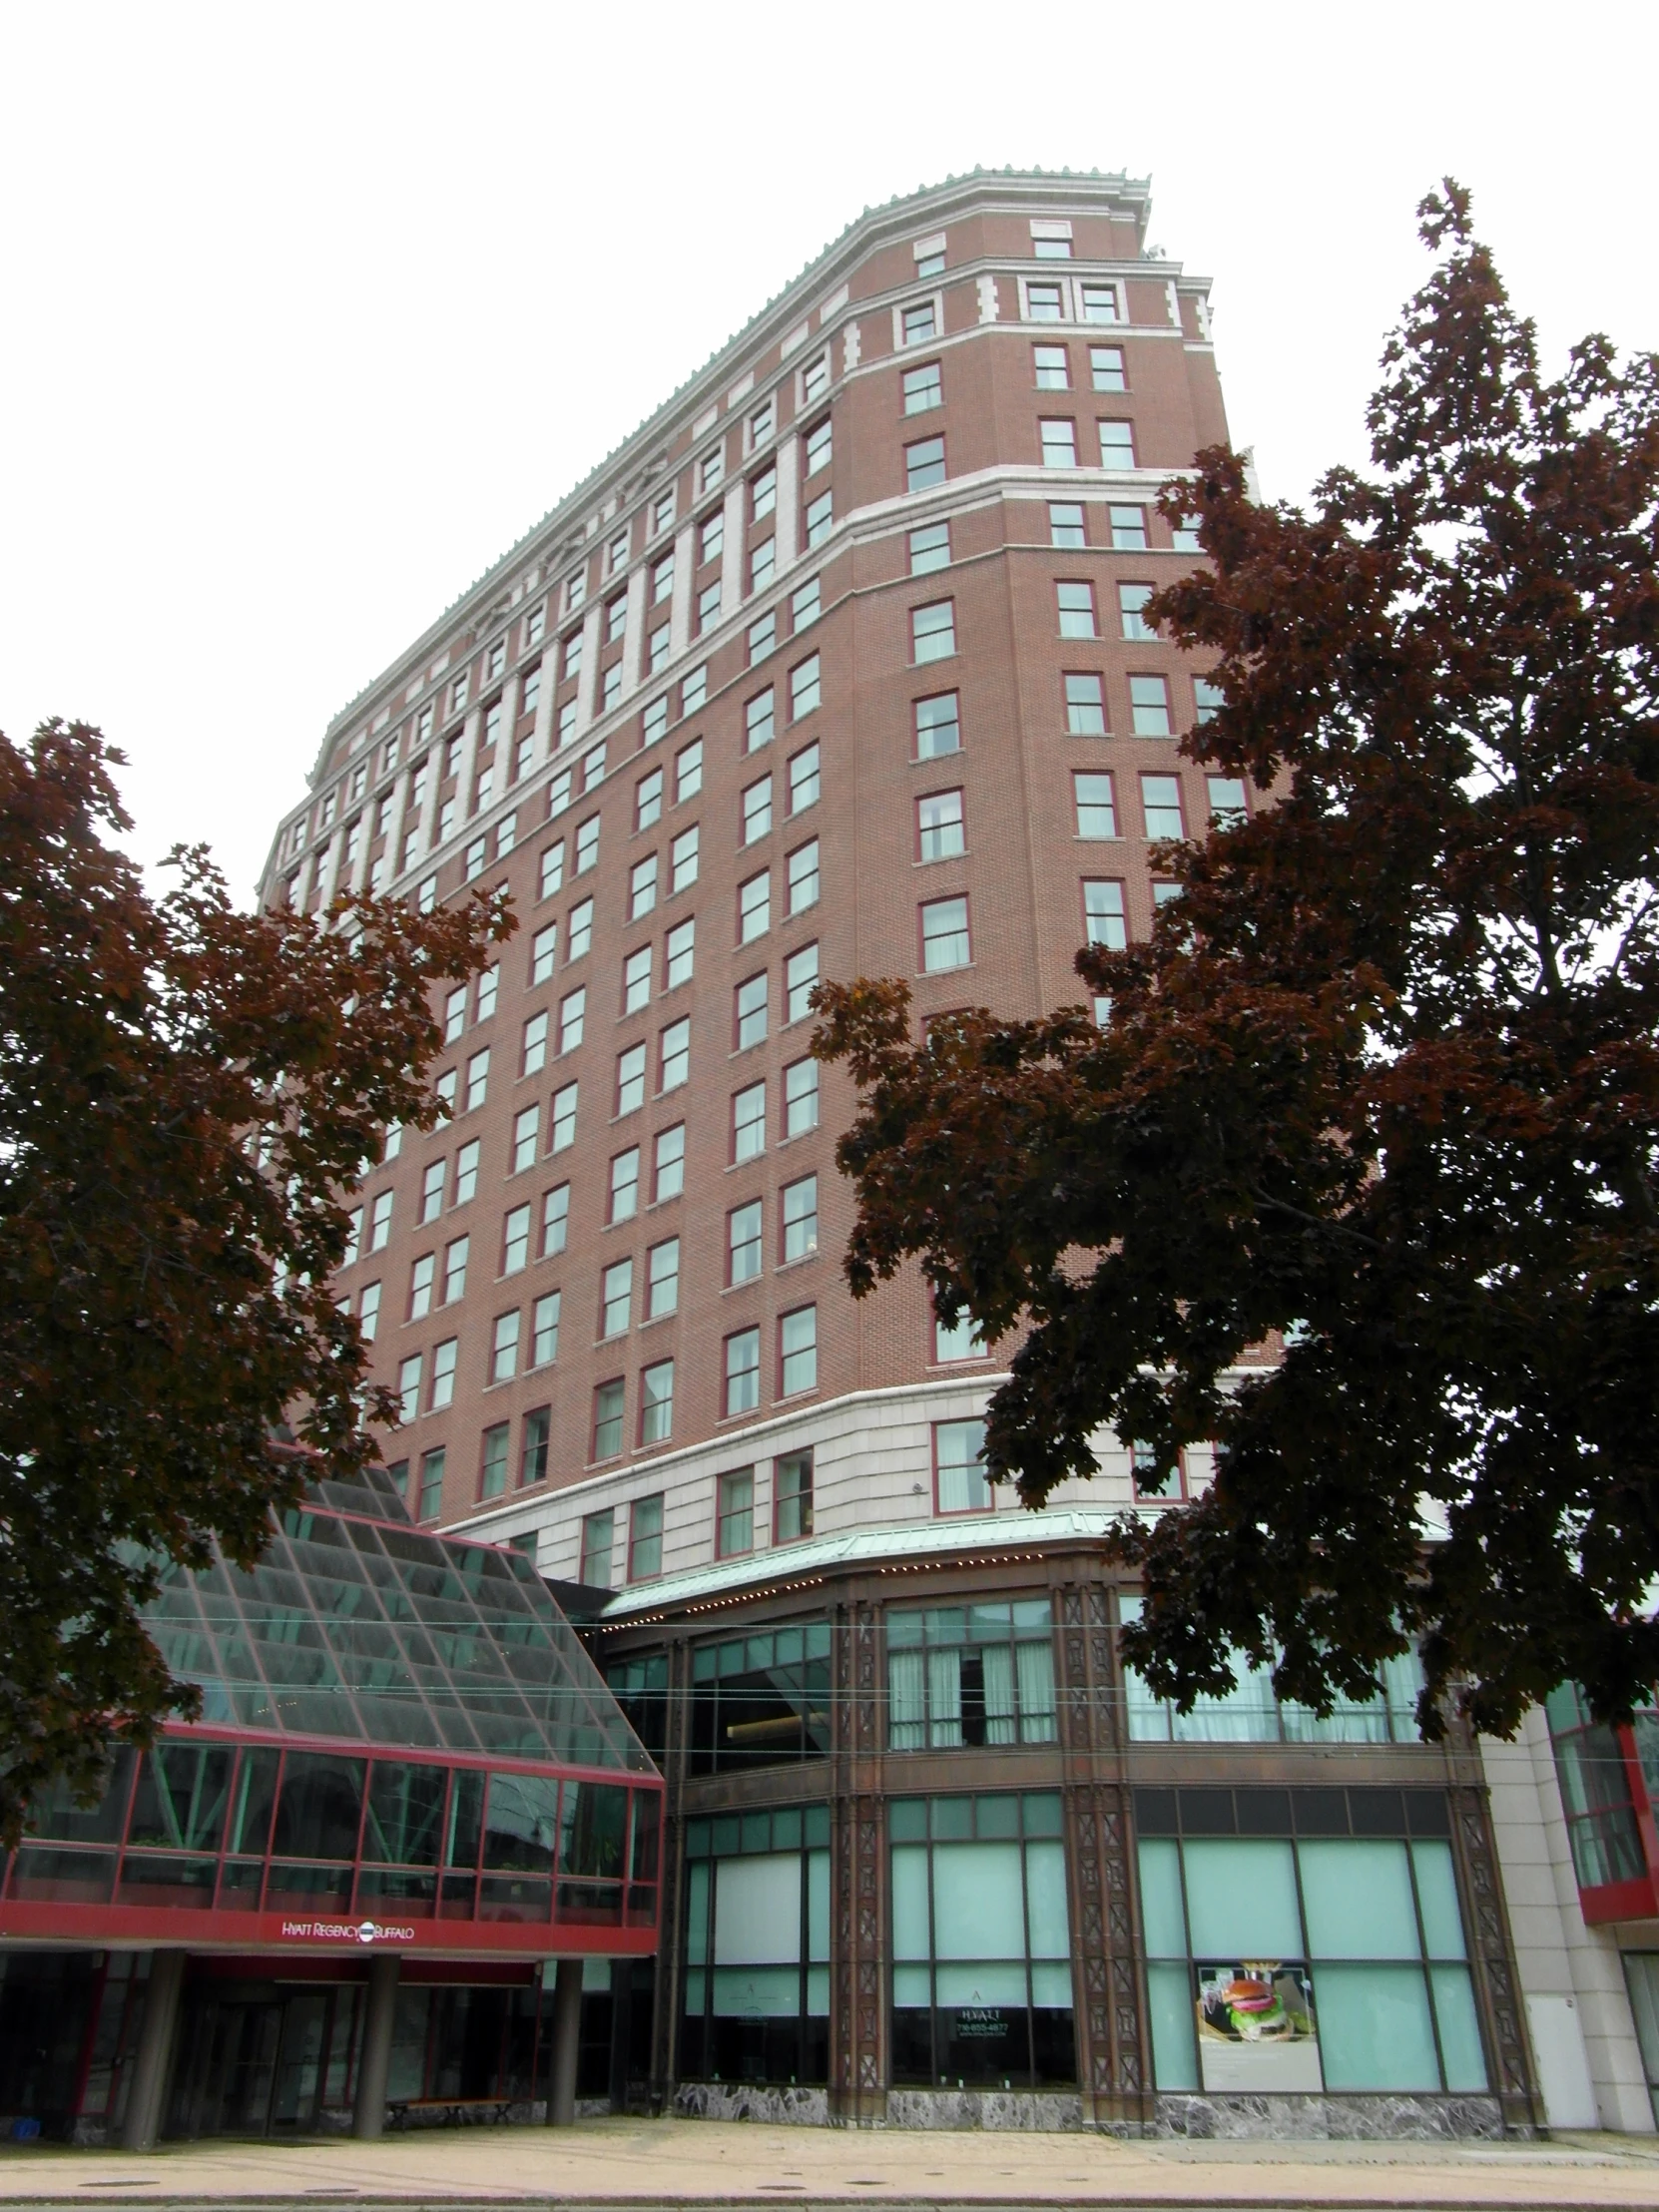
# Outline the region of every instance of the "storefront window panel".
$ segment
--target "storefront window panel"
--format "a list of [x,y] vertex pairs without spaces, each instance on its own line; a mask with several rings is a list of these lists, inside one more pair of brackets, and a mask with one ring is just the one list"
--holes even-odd
[[128,1835],[130,1845],[209,1853],[218,1852],[225,1827],[235,1748],[223,1745],[177,1741],[163,1744],[142,1758]]
[[439,1856],[448,1773],[444,1767],[377,1760],[371,1772],[361,1857],[368,1861],[408,1867],[435,1867]]
[[[1424,1679],[1414,1651],[1383,1662],[1378,1696],[1363,1702],[1339,1700],[1330,1715],[1320,1716],[1305,1706],[1276,1700],[1269,1669],[1254,1667],[1241,1651],[1231,1655],[1234,1689],[1220,1696],[1202,1695],[1185,1714],[1157,1695],[1133,1669],[1124,1668],[1125,1701],[1131,1741],[1343,1743],[1417,1742],[1415,1703]],[[1139,1619],[1143,1601],[1136,1595],[1121,1595],[1119,1612],[1124,1623]]]
[[830,1895],[828,1810],[822,1806],[774,1810],[687,1824],[687,1925],[681,2071],[685,2078],[786,2083],[823,2082],[828,2079]]
[[698,1648],[693,1653],[689,1766],[693,1775],[824,1758],[830,1749],[830,1629],[827,1621],[810,1621]]
[[285,1859],[350,1860],[356,1858],[361,1821],[365,1764],[362,1760],[291,1751],[285,1755],[273,1844],[274,1857]]
[[667,1755],[668,1663],[667,1653],[651,1653],[615,1662],[606,1671],[606,1683],[643,1746],[660,1769]]
[[1056,1741],[1051,1609],[1047,1597],[929,1609],[892,1609],[886,1616],[888,1663],[888,1745],[891,1750],[1042,1744]]

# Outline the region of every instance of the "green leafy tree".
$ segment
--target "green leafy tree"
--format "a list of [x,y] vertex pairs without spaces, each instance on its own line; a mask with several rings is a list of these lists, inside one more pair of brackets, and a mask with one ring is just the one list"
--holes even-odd
[[1158,1690],[1182,1700],[1227,1686],[1230,1645],[1274,1666],[1281,1693],[1319,1705],[1368,1691],[1383,1658],[1419,1638],[1428,1681],[1418,1720],[1436,1735],[1449,1692],[1481,1728],[1511,1733],[1527,1703],[1575,1676],[1603,1715],[1623,1711],[1659,1673],[1653,1594],[1659,1571],[1659,990],[1656,490],[1659,486],[1659,364],[1588,337],[1551,381],[1469,223],[1467,196],[1450,183],[1418,211],[1435,267],[1387,345],[1370,416],[1374,470],[1330,472],[1306,512],[1252,503],[1235,455],[1209,449],[1164,508],[1198,512],[1207,563],[1156,597],[1151,617],[1211,673],[1225,704],[1181,749],[1273,799],[1154,859],[1182,887],[1144,944],[1081,952],[1077,971],[1110,1010],[1011,1022],[982,1011],[937,1025],[913,1048],[903,987],[875,981],[823,989],[820,1052],[850,1065],[863,1098],[838,1156],[860,1199],[846,1267],[855,1294],[917,1255],[942,1312],[1019,1341],[988,1414],[987,1465],[1037,1507],[1060,1479],[1091,1473],[1096,1431],[1147,1441],[1167,1468],[1186,1443],[1218,1441],[1216,1484],[1188,1509],[1118,1521],[1113,1548],[1142,1570],[1149,1602],[1125,1649]]
[[272,1443],[281,1424],[341,1469],[377,1455],[368,1422],[391,1414],[387,1394],[365,1387],[365,1348],[329,1285],[349,1234],[343,1198],[393,1122],[430,1128],[441,1111],[424,1078],[441,1036],[429,1004],[433,982],[473,972],[515,923],[497,901],[418,916],[397,900],[340,901],[325,927],[302,914],[238,912],[202,849],[175,852],[178,887],[157,902],[106,833],[129,828],[109,772],[122,761],[93,728],[51,722],[22,751],[0,736],[0,1834],[14,1842],[29,1801],[51,1779],[94,1790],[114,1741],[150,1742],[168,1716],[195,1711],[195,1693],[171,1679],[139,1617],[163,1558],[204,1567],[214,1536],[240,1565],[260,1553],[272,1512],[296,1494],[301,1456]]

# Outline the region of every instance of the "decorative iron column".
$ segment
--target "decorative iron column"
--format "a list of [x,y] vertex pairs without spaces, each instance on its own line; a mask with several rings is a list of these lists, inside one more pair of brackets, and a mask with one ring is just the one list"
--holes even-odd
[[833,1616],[831,1794],[832,1951],[830,2045],[830,2111],[841,2124],[871,2124],[884,2118],[886,2097],[884,1810],[880,1784],[879,1669],[880,1622],[874,1605],[856,1602],[836,1608]]
[[678,2028],[683,1980],[682,1930],[684,1915],[684,1796],[690,1728],[691,1648],[683,1634],[669,1643],[664,1756],[665,1818],[659,1886],[659,1939],[654,1982],[651,2089],[654,2106],[665,2107],[672,2101],[678,2078]]

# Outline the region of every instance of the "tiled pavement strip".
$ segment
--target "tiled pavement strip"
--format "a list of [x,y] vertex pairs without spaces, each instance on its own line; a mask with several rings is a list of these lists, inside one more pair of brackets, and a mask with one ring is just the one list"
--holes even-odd
[[1099,2135],[821,2131],[729,2123],[617,2119],[586,2122],[556,2135],[538,2129],[433,2131],[365,2145],[334,2137],[287,2144],[213,2142],[169,2147],[148,2156],[34,2145],[0,2150],[0,2204],[259,2208],[336,2202],[395,2207],[518,2204],[585,2212],[684,2206],[842,2205],[864,2199],[909,2209],[950,2205],[1295,2208],[1540,2208],[1659,2207],[1659,2139],[1591,2135],[1539,2144],[1456,2142],[1127,2143]]

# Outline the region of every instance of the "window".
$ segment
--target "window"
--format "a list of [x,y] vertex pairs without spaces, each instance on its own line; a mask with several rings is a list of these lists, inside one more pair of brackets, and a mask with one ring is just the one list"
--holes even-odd
[[645,1102],[647,1070],[647,1047],[643,1041],[626,1049],[618,1055],[617,1068],[615,1113],[618,1118],[637,1109]]
[[646,1005],[649,1001],[654,952],[653,947],[648,943],[637,948],[625,958],[623,969],[623,994],[622,1013],[626,1015]]
[[358,1328],[364,1341],[372,1343],[376,1337],[382,1287],[378,1281],[363,1286],[358,1303]]
[[946,521],[910,531],[908,540],[909,572],[912,576],[934,572],[950,564],[949,526]]
[[[539,1106],[532,1106],[522,1110],[514,1118],[509,1172],[517,1174],[535,1163],[537,1150],[539,1119]],[[545,1016],[539,1018],[545,1024]]]
[[810,477],[830,464],[831,457],[831,419],[827,416],[808,430],[805,443],[805,474]]
[[703,588],[699,593],[697,611],[697,634],[701,636],[719,621],[722,602],[722,584],[717,580]]
[[788,858],[788,888],[787,911],[791,917],[817,903],[820,895],[819,842],[815,839],[792,852]]
[[629,908],[629,919],[634,920],[651,911],[657,902],[658,868],[658,856],[653,852],[635,863],[630,873]]
[[674,1363],[672,1359],[648,1366],[641,1373],[640,1445],[647,1446],[668,1441],[672,1431],[674,1384]]
[[1056,584],[1057,608],[1059,635],[1063,638],[1095,638],[1098,634],[1092,583],[1080,581],[1063,581]]
[[658,536],[671,525],[675,517],[676,497],[674,487],[670,488],[657,497],[652,506],[652,536]]
[[639,781],[636,787],[635,818],[635,830],[641,831],[653,826],[661,817],[664,785],[664,771],[658,767]]
[[955,643],[953,601],[947,600],[911,609],[912,656],[917,666],[955,655]]
[[1144,1441],[1133,1441],[1130,1446],[1132,1483],[1137,1500],[1182,1499],[1186,1495],[1184,1469],[1179,1452],[1171,1463],[1161,1467],[1156,1447]]
[[550,1151],[554,1153],[567,1148],[575,1141],[579,1085],[573,1081],[554,1093],[552,1104]]
[[671,873],[670,896],[677,895],[697,880],[699,860],[699,827],[695,825],[673,839],[670,850]]
[[633,1263],[631,1258],[613,1264],[605,1269],[602,1276],[601,1338],[609,1338],[626,1332],[630,1328]]
[[813,1453],[808,1450],[785,1455],[775,1460],[773,1484],[774,1504],[773,1542],[778,1543],[800,1540],[813,1535]]
[[765,1040],[768,1032],[768,978],[764,972],[740,982],[735,991],[735,1048],[741,1050]]
[[399,1417],[402,1424],[407,1424],[418,1418],[423,1356],[417,1354],[406,1358],[399,1364]]
[[[779,2009],[766,2022],[767,2067],[775,2081],[828,2079],[830,1879],[828,1805],[756,1815],[728,1835],[704,1821],[688,1829],[690,1957],[764,1949],[776,1962],[758,1970],[769,1977]],[[695,1775],[823,1759],[830,1752],[830,1624],[823,1617],[692,1649],[689,1771]],[[723,2021],[717,2016],[709,2021],[712,2068],[730,2080],[745,2045],[734,2036],[721,2048]],[[809,2032],[805,2062],[798,2033],[803,1995]],[[704,1999],[699,1997],[687,2026],[702,2031]],[[742,1987],[756,1988],[757,1968],[745,1966]],[[749,1923],[764,1932],[758,1942],[738,1934]],[[728,2023],[749,2035],[760,2022]],[[728,1856],[729,1851],[767,1854],[760,1859]],[[803,1952],[818,1962],[803,1976]],[[720,1989],[719,1968],[705,1980]],[[722,1856],[709,1863],[711,1841]],[[740,1885],[738,1876],[765,1878]]]
[[[482,836],[467,844],[463,865],[463,880],[472,881],[483,871],[486,854],[486,841]],[[486,792],[481,795],[480,804],[488,797]]]
[[1077,467],[1075,424],[1068,418],[1043,418],[1039,425],[1041,444],[1041,459],[1043,467],[1068,469]]
[[609,1508],[588,1514],[583,1518],[579,1572],[580,1583],[588,1587],[606,1589],[610,1588],[612,1551],[614,1536],[614,1510]]
[[463,1111],[470,1112],[483,1105],[486,1099],[490,1054],[487,1048],[468,1058]]
[[815,1174],[787,1186],[782,1191],[782,1259],[787,1263],[808,1257],[818,1251],[818,1180]]
[[492,1338],[490,1378],[492,1382],[508,1380],[516,1373],[518,1356],[521,1320],[519,1312],[515,1310],[496,1318]]
[[1180,783],[1176,776],[1142,774],[1140,778],[1148,840],[1184,837]]
[[1145,610],[1154,590],[1150,585],[1122,583],[1117,586],[1123,637],[1127,640],[1144,641],[1154,639],[1157,633],[1146,618]]
[[[1111,505],[1108,510],[1112,545],[1115,550],[1145,550],[1148,544],[1145,509],[1137,505]],[[1126,628],[1125,635],[1131,634]]]
[[803,369],[803,396],[806,403],[811,406],[827,390],[830,379],[830,359],[828,353],[823,353]]
[[700,792],[702,784],[703,746],[701,739],[683,749],[676,757],[676,778],[675,805],[683,804]]
[[420,1203],[417,1217],[418,1223],[423,1224],[436,1217],[441,1210],[447,1167],[447,1160],[440,1158],[427,1164],[423,1174]]
[[660,1204],[681,1195],[684,1183],[685,1138],[685,1124],[677,1124],[659,1133],[655,1141],[654,1156],[654,1203]]
[[[387,1189],[375,1194],[369,1209],[369,1232],[367,1249],[370,1253],[383,1249],[389,1239],[393,1210],[394,1194]],[[439,1162],[439,1188],[441,1193],[442,1166]]]
[[1167,737],[1173,734],[1171,722],[1167,684],[1163,676],[1130,676],[1129,683],[1134,734],[1138,736]]
[[1032,347],[1036,389],[1070,389],[1069,356],[1067,347],[1060,344],[1038,344]]
[[1049,1598],[1042,1597],[930,1609],[891,1608],[888,1612],[888,1749],[895,1751],[1046,1744],[1057,1742],[1052,1616]]
[[436,1255],[429,1253],[418,1257],[411,1264],[407,1319],[412,1322],[423,1318],[431,1311],[432,1295],[435,1281]]
[[619,661],[604,669],[602,680],[601,712],[609,711],[620,699],[622,678],[622,665]]
[[472,1140],[460,1147],[456,1155],[454,1192],[452,1203],[457,1207],[470,1201],[475,1194],[481,1148],[479,1140]]
[[446,1246],[443,1275],[442,1304],[447,1305],[455,1303],[464,1297],[470,1244],[470,1237],[464,1236],[451,1242]]
[[[592,1457],[596,1461],[620,1455],[623,1449],[624,1407],[625,1384],[618,1379],[599,1384],[594,1394]],[[658,1535],[660,1558],[660,1520]]]
[[423,1453],[420,1465],[420,1481],[417,1517],[423,1521],[437,1518],[440,1513],[447,1452],[443,1446]]
[[1109,469],[1133,469],[1136,465],[1132,424],[1124,420],[1101,420],[1098,424],[1102,466]]
[[699,492],[707,492],[721,481],[724,471],[724,446],[718,446],[702,458],[699,469]]
[[792,818],[816,804],[820,796],[820,747],[816,742],[792,757],[788,765],[789,789],[788,812]]
[[1239,827],[1248,817],[1245,786],[1242,779],[1224,776],[1209,776],[1206,781],[1211,826],[1218,829],[1233,829]]
[[501,1495],[505,1489],[510,1423],[502,1422],[486,1428],[482,1435],[479,1486],[479,1498],[487,1499]]
[[771,687],[746,703],[745,713],[746,735],[746,751],[751,753],[771,742],[775,732],[775,691]]
[[815,942],[801,948],[787,959],[785,964],[786,1024],[806,1018],[811,1012],[810,999],[819,981],[819,946]]
[[466,1021],[467,990],[464,985],[451,990],[446,996],[443,1034],[445,1043],[454,1041],[463,1033]]
[[1072,673],[1063,677],[1068,735],[1097,736],[1106,734],[1102,679],[1098,674]]
[[1072,777],[1077,830],[1079,838],[1115,838],[1117,834],[1112,778],[1109,774],[1091,773],[1074,773]]
[[655,563],[651,572],[651,604],[655,606],[671,596],[674,579],[674,556],[671,550]]
[[[574,741],[577,710],[577,703],[574,698],[564,703],[558,710],[556,746],[561,750]],[[560,805],[555,802],[554,794],[562,783],[568,794],[568,783],[565,778],[556,779],[549,792],[549,817],[560,811]]]
[[1085,512],[1082,503],[1050,502],[1048,507],[1051,546],[1064,549],[1080,549],[1086,546]]
[[741,796],[742,824],[742,842],[745,846],[755,841],[770,830],[772,824],[772,781],[770,775],[744,790]]
[[1116,879],[1094,879],[1083,882],[1085,933],[1087,943],[1122,950],[1127,944],[1123,883]]
[[508,1275],[522,1271],[528,1263],[529,1253],[531,1208],[527,1203],[509,1211],[504,1217],[502,1275]]
[[765,1148],[766,1116],[766,1087],[764,1081],[746,1087],[735,1094],[732,1103],[732,1160],[736,1165],[763,1154]]
[[740,884],[738,892],[739,920],[738,940],[740,944],[747,943],[766,932],[770,926],[770,870],[763,870]]
[[693,974],[695,946],[695,917],[690,917],[668,930],[664,942],[664,990],[670,990],[689,980]]
[[591,946],[594,909],[594,900],[590,897],[580,902],[571,909],[567,918],[568,933],[567,938],[566,963],[570,965],[587,954]]
[[724,524],[724,509],[717,508],[700,526],[698,564],[705,565],[721,556],[723,548]]
[[437,892],[437,878],[435,874],[426,877],[420,883],[417,890],[417,910],[422,913],[428,913],[435,907]]
[[953,755],[960,750],[958,694],[948,693],[918,700],[914,704],[916,759],[923,760]]
[[542,1257],[555,1256],[565,1249],[567,1236],[570,1188],[568,1184],[562,1184],[544,1194],[542,1217]]
[[760,1335],[758,1328],[751,1328],[728,1337],[725,1342],[725,1417],[755,1409],[759,1404]]
[[1193,684],[1197,724],[1203,726],[1213,721],[1225,702],[1221,687],[1206,679],[1195,679]]
[[446,1408],[452,1401],[459,1341],[452,1338],[437,1345],[433,1352],[429,1409],[435,1411]]
[[691,1024],[688,1016],[668,1026],[660,1033],[659,1070],[659,1096],[685,1085],[689,1078],[690,1036]]
[[969,965],[971,957],[968,923],[968,902],[965,896],[926,902],[920,909],[922,969],[929,974]]
[[1087,322],[1100,323],[1114,323],[1124,319],[1119,310],[1118,289],[1114,283],[1083,282],[1079,288],[1082,319]]
[[784,1070],[783,1081],[784,1136],[786,1140],[802,1135],[817,1127],[819,1118],[819,1066],[811,1058],[793,1063]]
[[[517,817],[516,811],[503,817],[496,827],[496,858],[505,857],[515,844],[517,832]],[[529,743],[526,739],[521,745]]]
[[458,1070],[450,1068],[438,1076],[433,1087],[438,1100],[448,1114],[453,1115],[455,1108],[458,1079]]
[[722,1559],[746,1554],[754,1548],[754,1469],[750,1467],[721,1474],[717,1479],[716,1557]]
[[[751,558],[751,592],[760,592],[771,582],[776,563],[776,539],[769,538],[754,548]],[[777,632],[777,618],[775,610],[753,624],[749,633],[749,658],[752,665],[762,659],[775,648]]]
[[594,816],[579,826],[575,836],[573,872],[578,875],[594,867],[598,858],[600,828],[600,817]]
[[775,465],[768,467],[751,481],[751,522],[757,523],[774,512],[776,505],[777,473]]
[[818,620],[822,611],[821,578],[815,576],[795,590],[792,600],[792,626],[795,633],[799,634]]
[[585,567],[570,578],[565,589],[567,611],[574,612],[584,603],[587,589],[587,575]]
[[639,1203],[640,1153],[639,1147],[633,1147],[611,1158],[609,1178],[609,1222],[614,1225],[634,1217]]
[[627,594],[619,594],[607,604],[605,612],[605,641],[608,646],[623,637],[626,626]]
[[1184,552],[1197,553],[1203,551],[1200,533],[1199,517],[1189,514],[1179,519],[1172,528],[1171,549]]
[[918,365],[904,372],[902,382],[904,415],[911,415],[942,406],[941,369],[938,361]]
[[763,1265],[763,1210],[761,1201],[757,1200],[732,1210],[728,1216],[728,1284],[735,1286],[755,1279],[761,1274]]
[[956,1323],[947,1326],[935,1313],[933,1317],[933,1358],[935,1365],[988,1358],[988,1352],[977,1326],[965,1311]]
[[535,1486],[546,1480],[548,1471],[550,1428],[550,1407],[532,1409],[524,1415],[522,1430],[519,1487]]
[[806,510],[806,547],[810,550],[822,543],[830,533],[832,526],[832,492],[828,490],[810,502]]
[[816,1306],[807,1306],[783,1317],[779,1328],[780,1396],[785,1397],[816,1388],[818,1384],[818,1343]]
[[[650,632],[647,660],[647,674],[655,675],[668,662],[671,636],[670,624],[664,623]],[[643,728],[643,743],[650,744],[663,735],[667,725],[667,699],[655,703],[646,710]]]
[[656,1320],[674,1314],[678,1306],[680,1241],[676,1236],[654,1246],[648,1252],[647,1320]]
[[928,299],[902,307],[900,321],[901,343],[906,346],[929,340],[937,334],[934,300]]
[[563,997],[560,1006],[559,1037],[559,1053],[563,1055],[573,1050],[581,1044],[584,1038],[586,990],[584,985]]
[[626,529],[613,538],[608,549],[608,565],[610,572],[614,573],[626,566],[629,556],[630,547],[629,542],[630,533]]
[[941,435],[905,446],[906,492],[915,492],[942,483],[946,476],[944,439]]
[[983,1468],[984,1422],[977,1420],[934,1422],[935,1510],[940,1515],[993,1509],[992,1493]]
[[957,789],[920,798],[916,801],[918,857],[925,862],[960,855],[965,851],[965,831],[962,791]]
[[550,1290],[531,1307],[531,1367],[550,1367],[560,1354],[560,1309],[562,1294],[556,1290]]
[[[662,1572],[663,1496],[659,1493],[654,1496],[635,1500],[630,1508],[628,1574],[630,1582],[653,1578]],[[621,1384],[616,1387],[620,1407]]]
[[790,671],[791,705],[791,720],[798,721],[817,709],[821,701],[821,657],[815,653]]
[[1027,318],[1034,321],[1060,321],[1063,317],[1064,293],[1060,283],[1028,282],[1024,285]]

